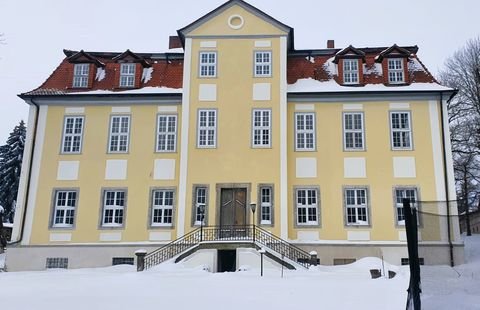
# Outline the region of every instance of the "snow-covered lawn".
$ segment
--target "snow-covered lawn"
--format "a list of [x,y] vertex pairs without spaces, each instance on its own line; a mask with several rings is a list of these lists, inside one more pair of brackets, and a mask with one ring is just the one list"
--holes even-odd
[[[375,258],[367,258],[347,266],[322,266],[306,271],[286,271],[282,279],[280,270],[272,269],[265,270],[265,276],[261,279],[258,268],[232,273],[210,273],[199,268],[190,269],[180,264],[165,263],[149,271],[137,273],[133,266],[117,266],[108,268],[69,270],[54,270],[39,272],[0,273],[0,308],[17,310],[86,309],[92,310],[101,309],[226,309],[230,310],[243,309],[353,309],[379,309],[386,310],[405,309],[406,293],[409,277],[408,268],[385,265],[385,269],[396,271],[398,275],[392,279],[381,278],[372,280],[368,269],[381,268],[381,261]],[[442,266],[422,268],[422,274],[424,294],[422,296],[423,309],[480,309],[480,235],[466,239],[468,264],[455,268],[459,274],[451,268]]]

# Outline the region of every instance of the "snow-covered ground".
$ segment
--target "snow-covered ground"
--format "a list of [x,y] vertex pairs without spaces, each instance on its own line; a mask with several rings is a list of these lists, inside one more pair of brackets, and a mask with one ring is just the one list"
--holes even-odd
[[[80,309],[138,309],[142,308],[181,309],[291,309],[342,309],[363,310],[379,309],[386,310],[405,309],[406,293],[409,278],[408,267],[401,267],[385,265],[385,269],[398,272],[394,279],[379,278],[374,280],[370,278],[369,268],[381,269],[381,260],[374,258],[366,258],[347,266],[320,266],[307,271],[285,271],[283,279],[279,269],[267,269],[263,278],[259,277],[259,269],[253,269],[232,273],[211,273],[198,268],[190,269],[181,264],[166,263],[146,272],[136,273],[134,266],[117,266],[108,268],[69,270],[54,270],[39,272],[0,273],[0,308],[5,309],[25,310]],[[448,267],[422,267],[422,274],[424,294],[422,296],[423,309],[480,309],[480,235],[466,239],[468,264],[453,269]]]

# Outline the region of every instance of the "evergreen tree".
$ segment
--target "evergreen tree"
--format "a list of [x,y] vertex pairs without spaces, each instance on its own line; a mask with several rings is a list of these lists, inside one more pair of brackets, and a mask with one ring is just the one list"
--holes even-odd
[[13,221],[13,218],[19,183],[26,133],[26,128],[23,119],[14,129],[10,134],[6,144],[0,147],[0,204],[5,208],[4,220],[8,220]]

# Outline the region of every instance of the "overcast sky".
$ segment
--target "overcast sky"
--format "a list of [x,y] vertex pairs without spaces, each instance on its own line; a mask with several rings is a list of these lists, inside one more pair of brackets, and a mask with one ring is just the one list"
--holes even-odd
[[[48,77],[64,57],[63,49],[95,51],[122,51],[129,49],[135,52],[162,52],[168,49],[168,36],[175,35],[176,31],[224,3],[227,0],[128,0],[86,0],[80,1],[58,0],[0,0],[0,33],[4,34],[5,43],[0,45],[0,145],[4,144],[13,127],[22,119],[27,120],[28,106],[15,95],[36,88]],[[337,48],[351,44],[357,47],[389,46],[395,43],[402,45],[419,45],[418,56],[434,75],[442,68],[445,59],[449,57],[469,39],[480,36],[480,0],[406,0],[400,1],[378,0],[344,0],[334,1],[312,0],[249,0],[248,2],[280,21],[295,29],[295,45],[296,49],[325,48],[327,39],[334,39]]]

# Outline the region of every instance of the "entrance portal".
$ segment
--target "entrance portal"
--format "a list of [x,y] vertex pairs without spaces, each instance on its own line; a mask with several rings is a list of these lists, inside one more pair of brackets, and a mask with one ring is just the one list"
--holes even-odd
[[218,250],[217,257],[217,272],[235,272],[236,270],[236,250]]
[[242,226],[246,225],[246,196],[247,190],[244,188],[221,188],[221,197],[220,220],[220,226]]

